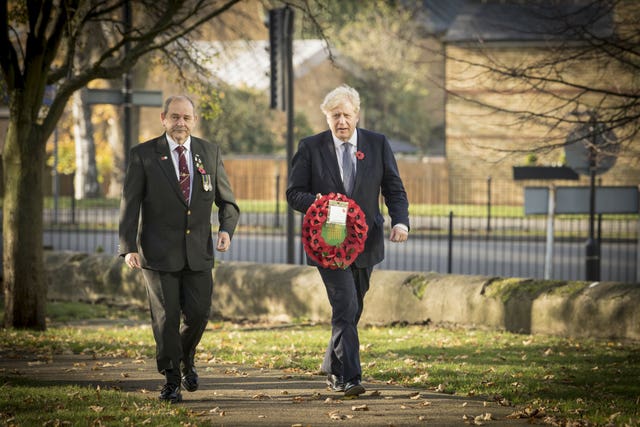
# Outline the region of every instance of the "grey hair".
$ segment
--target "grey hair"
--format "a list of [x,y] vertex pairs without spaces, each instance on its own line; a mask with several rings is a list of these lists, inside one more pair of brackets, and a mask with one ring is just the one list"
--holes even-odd
[[348,101],[354,108],[356,114],[358,114],[360,109],[360,96],[357,90],[345,84],[343,84],[330,92],[326,95],[320,107],[322,111],[325,115],[339,105],[346,101]]
[[174,96],[170,96],[165,100],[164,104],[163,113],[166,115],[168,111],[169,106],[173,101],[178,100],[185,100],[189,102],[192,106],[195,114],[196,109],[194,101],[188,96],[186,95],[172,95]]

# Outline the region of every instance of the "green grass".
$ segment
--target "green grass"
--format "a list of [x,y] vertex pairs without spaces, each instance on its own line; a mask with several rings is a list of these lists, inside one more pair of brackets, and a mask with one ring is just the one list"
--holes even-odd
[[[371,378],[409,386],[443,391],[461,396],[478,395],[510,402],[520,408],[543,410],[557,422],[572,421],[586,423],[574,425],[606,425],[614,418],[614,425],[640,426],[640,343],[525,335],[483,330],[407,325],[408,326],[362,327],[360,331],[361,356],[365,380]],[[287,328],[249,328],[225,322],[211,322],[202,340],[198,355],[201,364],[213,360],[219,363],[238,363],[258,367],[287,369],[317,374],[330,330],[328,325],[305,326],[297,324]],[[53,309],[49,304],[48,312],[53,326],[44,332],[0,330],[0,350],[37,354],[41,357],[59,354],[93,354],[99,357],[152,358],[154,351],[153,339],[147,320],[133,326],[81,327],[63,324],[71,313],[87,313],[82,307]],[[129,397],[115,391],[98,401],[93,390],[63,386],[38,387],[38,383],[0,379],[1,388],[12,392],[0,393],[0,417],[5,423],[10,415],[18,425],[42,424],[46,421],[27,409],[26,400],[39,405],[63,405],[73,409],[56,415],[62,422],[98,418],[88,407],[96,405],[106,408],[99,415],[134,418],[136,405],[146,408],[140,412],[152,417],[167,410],[162,404],[145,400],[133,404]],[[130,320],[130,310],[97,309],[91,305],[90,311]],[[82,396],[83,408],[78,409],[70,395]],[[85,411],[77,419],[75,411]]]
[[154,426],[168,425],[168,418],[171,425],[189,425],[190,415],[188,411],[182,408],[160,403],[155,400],[113,390],[105,390],[69,385],[45,385],[36,381],[12,378],[11,380],[1,380],[0,388],[3,392],[0,401],[0,422],[7,426],[133,426],[147,425]]
[[[144,320],[148,319],[148,315],[147,310],[140,307],[124,306],[112,306],[104,304],[96,304],[69,302],[58,301],[48,303],[46,309],[46,316],[49,323],[53,321],[57,324],[71,322],[76,322],[81,320],[98,319],[113,319]],[[2,315],[4,307],[0,308],[0,316]]]
[[[486,205],[461,205],[439,204],[410,204],[410,214],[420,216],[448,216],[451,211],[457,216],[481,217],[485,217],[487,213]],[[120,203],[120,199],[108,199],[104,198],[75,200],[72,204],[71,198],[67,197],[61,197],[58,201],[58,208],[63,209],[68,209],[74,206],[78,209],[99,208],[119,208]],[[275,213],[277,207],[280,212],[286,212],[287,206],[286,200],[282,200],[277,203],[273,200],[237,200],[238,204],[242,212],[263,213]],[[503,206],[497,205],[491,207],[491,215],[495,217],[523,217],[523,208],[520,206]],[[49,209],[53,209],[54,205],[54,200],[50,197],[46,197],[44,201],[45,208]],[[382,209],[386,212],[384,205]]]

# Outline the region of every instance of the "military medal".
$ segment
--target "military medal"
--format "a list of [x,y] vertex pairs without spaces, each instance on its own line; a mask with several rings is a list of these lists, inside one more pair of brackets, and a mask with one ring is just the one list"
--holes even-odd
[[203,188],[203,190],[208,192],[213,190],[211,175],[207,173],[204,167],[202,160],[198,154],[194,154],[195,164],[196,162],[196,167],[201,177]]
[[208,174],[201,174],[203,186],[204,191],[208,191],[206,192],[212,191],[213,187],[212,188],[211,176]]

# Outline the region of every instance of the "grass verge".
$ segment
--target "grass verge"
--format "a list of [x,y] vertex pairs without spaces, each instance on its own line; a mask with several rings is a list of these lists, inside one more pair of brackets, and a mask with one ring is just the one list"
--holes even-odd
[[155,400],[113,390],[103,390],[71,385],[50,385],[44,386],[41,382],[22,379],[12,379],[11,382],[3,381],[1,387],[3,391],[0,400],[0,421],[6,426],[109,426],[136,426],[147,425],[152,426],[169,425],[168,419],[175,425],[189,425],[189,412],[183,408],[160,403]]

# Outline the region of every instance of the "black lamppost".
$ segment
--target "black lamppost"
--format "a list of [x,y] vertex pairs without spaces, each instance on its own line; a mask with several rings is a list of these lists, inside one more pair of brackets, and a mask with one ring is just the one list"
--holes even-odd
[[595,209],[596,187],[595,187],[597,168],[597,155],[595,146],[596,142],[596,128],[595,117],[591,114],[589,127],[591,139],[591,143],[588,149],[589,161],[590,190],[589,209],[589,233],[586,245],[586,280],[591,281],[600,281],[600,249],[598,240],[595,237]]
[[578,120],[576,129],[569,134],[565,148],[566,159],[569,166],[577,172],[583,175],[589,176],[590,181],[589,204],[589,233],[585,248],[586,262],[585,266],[586,280],[593,281],[599,281],[601,264],[600,257],[600,244],[595,232],[596,212],[596,175],[603,173],[610,169],[615,163],[619,145],[613,131],[607,127],[605,123],[599,121],[596,111],[576,111],[571,114],[577,117],[584,117],[586,120]]

